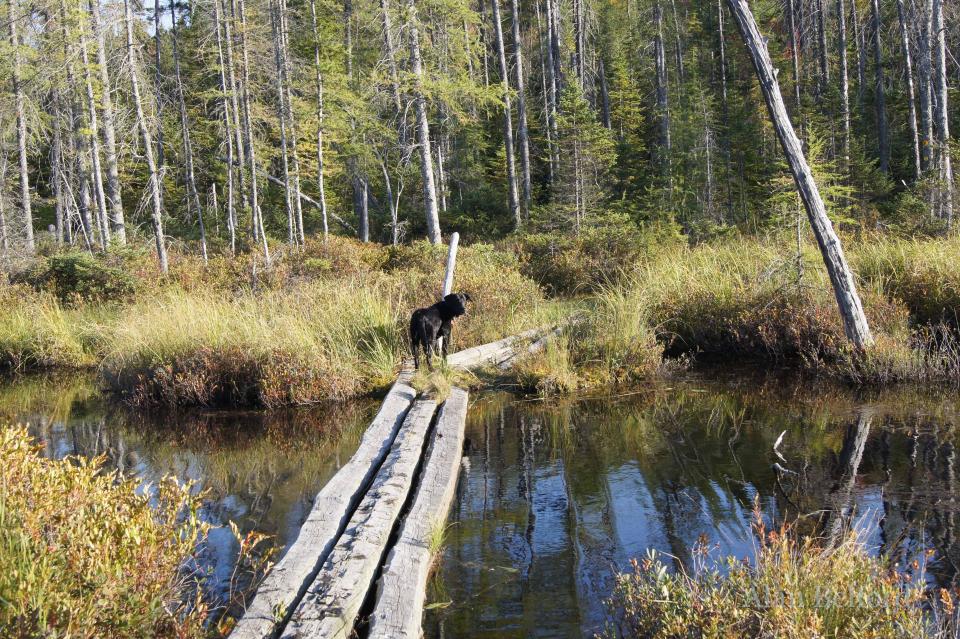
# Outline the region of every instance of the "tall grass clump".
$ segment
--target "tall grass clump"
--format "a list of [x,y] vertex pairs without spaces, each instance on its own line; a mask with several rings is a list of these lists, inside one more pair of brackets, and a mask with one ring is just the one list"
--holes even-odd
[[206,636],[204,625],[208,610],[192,603],[195,586],[182,570],[206,528],[191,514],[199,504],[197,498],[171,480],[156,484],[148,497],[136,494],[134,484],[101,472],[101,460],[78,460],[53,461],[42,458],[23,428],[7,428],[0,431],[0,631],[4,637],[49,637],[182,638]]
[[515,366],[516,377],[521,386],[542,395],[557,395],[609,386],[615,387],[635,383],[652,378],[663,369],[663,347],[658,343],[647,304],[639,295],[639,288],[608,285],[602,288],[589,308],[573,315],[568,324],[561,326],[562,334],[547,341],[537,352],[522,359]]
[[[729,557],[714,565],[705,546],[694,549],[695,566],[673,573],[656,552],[633,564],[633,571],[619,576],[610,605],[619,619],[619,632],[609,630],[605,636],[650,639],[683,639],[694,637],[706,639],[762,638],[803,639],[833,638],[858,639],[910,639],[944,637],[942,614],[931,614],[922,576],[915,579],[887,567],[882,560],[870,555],[858,533],[851,532],[833,545],[811,537],[800,537],[788,528],[768,533],[758,526],[759,542],[754,562]],[[940,598],[951,603],[947,618],[952,617],[952,595],[944,590]]]
[[870,282],[887,295],[903,303],[909,309],[913,323],[925,325],[950,324],[955,330],[960,327],[960,238],[954,235],[945,238],[897,239],[878,237],[857,243],[853,255],[854,265],[860,277]]
[[[773,240],[744,239],[735,243],[711,244],[677,250],[659,257],[643,267],[632,284],[650,307],[651,319],[671,354],[686,353],[782,361],[795,360],[809,368],[829,366],[844,356],[848,347],[828,276],[815,246],[804,246],[800,261],[785,247]],[[906,327],[906,312],[900,305],[867,289],[861,291],[868,318],[875,333],[901,335]]]
[[55,299],[47,295],[32,293],[20,287],[0,288],[0,369],[18,371],[57,368],[79,368],[91,365],[93,358],[90,346],[84,338],[84,320],[79,313],[65,308]]
[[232,298],[216,293],[169,291],[152,302],[143,302],[127,308],[119,320],[102,365],[105,379],[126,401],[135,404],[200,405],[260,405],[303,404],[328,399],[341,399],[358,395],[389,380],[401,346],[397,315],[388,288],[371,284],[360,285],[346,280],[304,286],[289,292],[244,293]]

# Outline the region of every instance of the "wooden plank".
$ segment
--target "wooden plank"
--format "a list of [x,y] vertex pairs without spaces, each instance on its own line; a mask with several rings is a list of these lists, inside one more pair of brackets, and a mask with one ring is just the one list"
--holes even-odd
[[385,398],[380,410],[364,434],[357,451],[317,495],[310,513],[300,530],[296,540],[269,573],[231,635],[231,639],[261,639],[274,635],[277,629],[298,603],[327,559],[392,446],[417,392],[409,384],[411,373],[403,371]]
[[455,492],[460,468],[468,403],[468,392],[454,387],[440,412],[412,506],[402,526],[398,540],[388,557],[379,585],[375,608],[371,617],[368,639],[419,639],[428,577],[432,561],[430,543],[437,529],[444,526]]
[[385,556],[391,533],[411,490],[415,473],[422,457],[427,434],[437,406],[433,400],[418,399],[410,410],[388,456],[370,489],[355,512],[342,536],[291,617],[281,636],[285,639],[305,638],[318,639],[345,639],[351,635],[355,620]]
[[450,367],[469,369],[489,364],[498,364],[513,357],[518,343],[523,340],[536,338],[548,328],[536,328],[528,330],[516,335],[507,337],[497,341],[462,350],[448,356],[447,362]]

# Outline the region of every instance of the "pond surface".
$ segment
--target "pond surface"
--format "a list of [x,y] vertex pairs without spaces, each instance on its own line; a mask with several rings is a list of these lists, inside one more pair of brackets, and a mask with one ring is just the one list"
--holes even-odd
[[[903,566],[932,548],[927,578],[944,586],[956,578],[960,561],[957,525],[957,395],[902,390],[863,394],[842,388],[747,375],[699,373],[628,395],[578,400],[531,401],[504,393],[473,394],[460,482],[437,570],[431,582],[425,630],[428,637],[582,637],[601,629],[607,617],[604,603],[617,573],[653,548],[686,564],[692,546],[705,539],[719,555],[752,556],[754,504],[769,524],[803,515],[798,525],[827,534],[841,530],[850,518],[863,530],[872,550],[894,556]],[[368,400],[318,409],[273,412],[145,414],[114,407],[101,397],[90,377],[28,378],[0,385],[0,423],[26,422],[50,457],[106,455],[106,463],[149,482],[170,474],[196,482],[196,490],[206,490],[204,518],[216,525],[209,562],[218,578],[231,574],[236,548],[225,522],[235,520],[241,529],[267,532],[281,550],[293,539],[317,491],[352,454],[379,401]]]

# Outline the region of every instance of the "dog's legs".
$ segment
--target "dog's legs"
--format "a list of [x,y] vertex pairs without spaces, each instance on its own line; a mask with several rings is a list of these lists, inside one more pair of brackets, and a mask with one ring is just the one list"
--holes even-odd
[[417,342],[413,341],[411,343],[411,350],[413,355],[415,370],[419,370],[419,351]]
[[448,347],[450,342],[451,328],[451,324],[445,324],[441,330],[442,339],[441,346],[441,353],[442,359],[445,363],[447,359]]

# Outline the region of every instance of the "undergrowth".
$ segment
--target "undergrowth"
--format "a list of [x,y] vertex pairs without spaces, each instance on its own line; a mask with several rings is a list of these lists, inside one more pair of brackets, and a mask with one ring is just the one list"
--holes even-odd
[[931,594],[925,588],[923,574],[913,575],[889,567],[882,559],[872,556],[858,533],[851,531],[833,543],[813,537],[800,535],[790,528],[768,531],[756,523],[758,542],[753,562],[731,557],[715,560],[705,542],[693,549],[694,565],[671,573],[669,561],[652,551],[642,560],[632,560],[632,572],[619,575],[609,607],[618,621],[603,636],[645,639],[740,639],[820,639],[911,639],[952,637],[956,619],[954,594],[944,589]]
[[[22,427],[0,429],[0,632],[5,637],[105,637],[150,639],[208,637],[228,628],[231,620],[223,614],[232,609],[240,592],[231,588],[227,600],[209,601],[204,588],[205,575],[197,567],[196,554],[210,527],[196,517],[201,498],[172,479],[165,479],[138,493],[136,481],[120,479],[103,470],[103,458],[47,460]],[[253,534],[241,538],[235,529],[241,550],[240,565],[249,567],[255,575],[263,572],[265,558],[253,559],[262,538]]]

